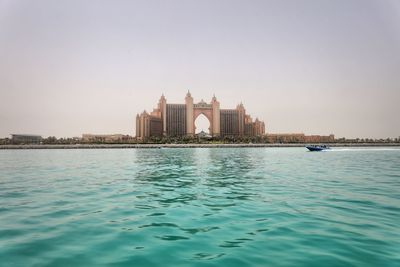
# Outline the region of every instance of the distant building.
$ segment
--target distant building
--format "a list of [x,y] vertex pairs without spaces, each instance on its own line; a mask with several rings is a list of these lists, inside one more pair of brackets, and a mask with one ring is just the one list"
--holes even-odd
[[195,135],[199,138],[202,139],[211,139],[212,137],[212,136],[208,134],[202,130],[202,131]]
[[18,134],[11,134],[11,142],[14,144],[40,144],[42,140],[42,137],[39,135]]
[[102,134],[104,135],[98,134],[83,134],[82,137],[82,141],[85,142],[120,142],[129,140],[129,135],[117,134]]
[[303,133],[279,133],[273,134],[267,133],[266,136],[270,142],[275,143],[330,143],[335,141],[334,135],[332,134],[327,136],[315,135],[306,135]]
[[198,103],[194,103],[193,99],[189,91],[185,99],[185,104],[169,104],[163,94],[156,107],[151,113],[143,112],[136,115],[136,137],[141,140],[151,137],[155,137],[170,136],[174,137],[195,136],[195,121],[198,116],[202,114],[210,121],[210,135],[213,137],[236,136],[261,136],[265,134],[265,124],[257,119],[253,122],[252,118],[247,114],[243,104],[239,104],[235,109],[220,109],[220,104],[214,96],[209,104],[202,100]]
[[311,135],[305,136],[305,142],[308,143],[327,143],[334,142],[335,140],[334,136],[335,135],[331,134],[327,136],[315,135]]

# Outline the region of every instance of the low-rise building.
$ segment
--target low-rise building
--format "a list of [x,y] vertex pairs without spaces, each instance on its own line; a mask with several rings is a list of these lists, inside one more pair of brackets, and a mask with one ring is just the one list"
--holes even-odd
[[265,135],[271,143],[330,143],[335,141],[334,135],[332,134],[327,136],[315,135],[306,135],[303,133],[277,133],[273,134],[269,133]]
[[11,134],[11,140],[12,144],[40,144],[42,140],[42,138],[40,135],[22,134]]
[[128,136],[130,135],[116,134],[82,134],[82,141],[85,142],[117,142],[128,141],[130,137]]

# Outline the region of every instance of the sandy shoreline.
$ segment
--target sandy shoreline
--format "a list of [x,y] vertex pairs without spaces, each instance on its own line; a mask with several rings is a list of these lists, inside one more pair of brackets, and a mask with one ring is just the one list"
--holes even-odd
[[[283,147],[303,147],[308,144],[302,144],[298,143],[296,144],[87,144],[47,145],[0,145],[0,150],[3,149],[133,149],[131,148],[140,149],[145,149],[172,148],[229,148],[252,147],[268,147],[272,148]],[[400,143],[335,143],[333,144],[327,144],[331,147],[400,147]]]

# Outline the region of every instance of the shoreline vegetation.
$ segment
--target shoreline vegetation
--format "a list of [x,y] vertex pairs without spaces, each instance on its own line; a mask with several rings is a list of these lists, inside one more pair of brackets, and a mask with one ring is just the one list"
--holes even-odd
[[[263,148],[296,147],[303,147],[309,143],[306,143],[253,143],[226,143],[228,144],[220,143],[201,143],[179,144],[147,144],[141,143],[143,144],[42,144],[4,145],[0,145],[0,150],[3,149],[134,149],[147,149],[174,148],[243,148],[250,147],[257,148],[255,147]],[[334,147],[400,147],[400,143],[382,143],[332,143],[327,146]]]

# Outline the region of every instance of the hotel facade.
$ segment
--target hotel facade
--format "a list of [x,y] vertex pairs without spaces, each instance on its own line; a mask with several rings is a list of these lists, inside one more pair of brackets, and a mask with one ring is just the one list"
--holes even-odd
[[222,137],[229,136],[233,137],[248,136],[261,136],[265,134],[265,126],[264,122],[257,119],[253,121],[250,115],[246,114],[246,110],[241,102],[235,109],[221,109],[220,104],[213,95],[211,102],[207,103],[202,100],[195,104],[189,91],[185,98],[185,104],[173,104],[167,103],[167,99],[162,95],[155,109],[149,113],[145,111],[136,115],[136,137],[142,140],[153,137],[174,137],[195,136],[196,131],[195,122],[198,117],[202,114],[210,121],[209,134],[213,137]]

